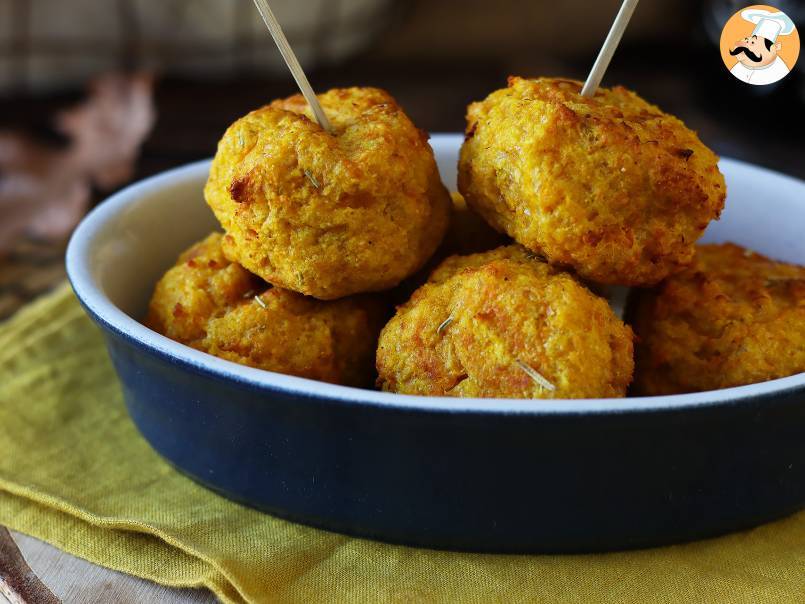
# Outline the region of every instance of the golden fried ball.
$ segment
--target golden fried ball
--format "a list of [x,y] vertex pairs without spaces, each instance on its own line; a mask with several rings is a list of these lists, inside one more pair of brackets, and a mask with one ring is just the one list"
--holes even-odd
[[156,286],[145,323],[154,330],[175,340],[227,360],[262,369],[344,385],[370,386],[374,376],[373,362],[378,334],[383,321],[382,308],[376,298],[369,296],[356,296],[335,301],[321,301],[276,287],[271,287],[239,266],[224,259],[221,250],[222,235],[213,234],[180,256],[176,266],[168,270]]
[[650,285],[683,268],[692,260],[694,244],[710,221],[719,216],[727,191],[714,154],[679,119],[664,113],[625,88],[599,89],[591,100],[580,96],[580,82],[550,78],[527,79],[511,77],[507,87],[468,107],[466,138],[460,155],[458,185],[468,204],[490,223],[553,264],[569,267],[586,279],[608,284]]
[[206,334],[206,327],[209,320],[242,301],[244,297],[266,288],[266,284],[260,279],[224,257],[221,246],[222,234],[213,233],[203,240],[193,245],[180,255],[175,265],[166,272],[156,285],[149,307],[145,323],[155,331],[176,341],[197,347]]
[[339,384],[366,387],[372,384],[374,373],[372,365],[379,331],[382,325],[381,314],[376,303],[368,296],[357,296],[331,301],[321,301],[284,289],[273,287],[259,295],[259,299],[241,303],[208,323],[207,332],[203,345],[210,354],[232,361],[257,368]]
[[635,292],[629,310],[638,338],[636,353],[636,371],[633,394],[656,395],[705,391],[765,381],[805,371],[805,267],[777,262],[733,244],[698,246],[694,262],[688,269],[668,279],[654,290]]
[[430,281],[415,292],[410,301],[402,306],[381,333],[377,354],[378,384],[383,390],[407,394],[468,397],[541,398],[623,397],[631,380],[633,367],[632,331],[615,316],[604,299],[596,297],[570,276],[534,258],[521,246],[510,246],[484,253],[447,259],[433,274]]
[[313,120],[303,99],[298,95],[251,112],[231,125],[220,141],[205,190],[205,198],[226,231],[225,254],[272,284],[323,299],[334,299],[359,292],[378,291],[391,288],[421,267],[437,248],[448,225],[451,198],[441,182],[427,135],[416,128],[388,92],[372,88],[333,89],[318,97],[333,126],[334,135],[323,131]]

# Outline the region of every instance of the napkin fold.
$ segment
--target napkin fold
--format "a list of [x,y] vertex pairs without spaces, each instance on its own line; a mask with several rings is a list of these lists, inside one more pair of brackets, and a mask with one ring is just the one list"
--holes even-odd
[[150,449],[129,419],[99,331],[85,315],[66,284],[0,326],[0,523],[99,564],[173,587],[209,587],[224,603],[263,602],[673,602],[791,603],[805,601],[805,512],[759,528],[715,539],[671,547],[599,555],[533,556],[467,554],[403,547],[348,537],[287,522],[226,500],[184,477]]

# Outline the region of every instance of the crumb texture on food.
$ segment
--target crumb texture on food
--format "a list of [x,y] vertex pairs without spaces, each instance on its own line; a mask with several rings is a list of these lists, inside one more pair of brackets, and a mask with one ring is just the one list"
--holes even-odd
[[460,154],[458,185],[468,204],[496,228],[555,264],[570,267],[584,278],[601,283],[628,285],[651,285],[684,268],[692,259],[694,245],[710,221],[720,216],[726,193],[725,181],[717,166],[718,159],[684,123],[622,87],[600,88],[592,99],[579,96],[580,81],[545,78],[528,79],[512,77],[507,87],[468,107],[466,139]]
[[145,325],[174,340],[227,360],[257,368],[344,385],[368,387],[374,379],[373,362],[378,334],[383,322],[384,305],[377,297],[368,295],[353,296],[334,301],[322,301],[277,287],[273,287],[223,256],[221,234],[215,233],[185,251],[157,284],[151,300]]
[[441,180],[426,134],[417,129],[389,93],[373,88],[335,89],[318,96],[334,128],[333,135],[317,126],[300,94],[255,110],[231,125],[219,143],[205,190],[205,198],[227,234],[224,250],[227,256],[270,283],[321,299],[334,299],[356,293],[389,289],[422,267],[438,246],[448,225],[451,200]]
[[777,262],[733,244],[698,245],[693,265],[684,271],[669,278],[654,290],[635,292],[628,311],[638,338],[634,394],[655,395],[697,392],[750,384],[787,376],[805,371],[805,267]]
[[588,398],[624,396],[633,372],[633,345],[631,329],[616,317],[605,300],[591,293],[577,279],[533,257],[524,247],[513,245],[474,255],[449,257],[397,312],[381,333],[377,354],[378,384],[386,391],[421,395],[506,398]]

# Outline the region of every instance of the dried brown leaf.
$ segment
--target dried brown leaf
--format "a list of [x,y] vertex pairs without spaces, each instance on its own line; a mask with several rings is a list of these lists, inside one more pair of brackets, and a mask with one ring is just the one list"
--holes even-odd
[[90,197],[90,187],[85,175],[71,166],[68,155],[37,144],[21,135],[11,134],[0,134],[0,254],[10,250],[19,237],[26,234],[36,237],[56,239],[69,233],[83,214]]
[[122,184],[131,177],[139,147],[153,125],[152,82],[151,77],[140,75],[129,77],[111,75],[99,79],[91,85],[89,97],[84,103],[57,116],[57,126],[70,140],[65,149],[56,149],[36,142],[20,134],[0,132],[0,255],[10,250],[23,235],[57,240],[69,234],[86,211],[93,184],[101,189],[109,189]]
[[153,78],[143,74],[128,77],[114,74],[99,79],[92,83],[87,101],[73,109],[62,112],[57,119],[57,128],[72,140],[71,150],[73,161],[85,169],[96,185],[102,189],[112,188],[130,179],[132,175],[137,154],[142,143],[150,131],[155,121],[155,111],[153,105]]

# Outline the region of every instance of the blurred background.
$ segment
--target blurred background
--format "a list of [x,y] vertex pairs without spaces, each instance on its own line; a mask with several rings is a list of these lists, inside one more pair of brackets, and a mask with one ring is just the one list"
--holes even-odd
[[[297,91],[250,0],[0,0],[0,319],[64,278],[62,261],[66,237],[79,216],[111,192],[132,180],[213,154],[218,138],[232,121],[261,104]],[[390,90],[418,126],[432,132],[463,131],[465,105],[505,85],[507,75],[547,75],[584,79],[620,5],[620,0],[563,0],[271,0],[271,4],[316,89],[353,85],[374,85]],[[733,79],[721,61],[718,46],[722,26],[732,14],[750,3],[730,0],[642,0],[602,84],[623,84],[688,123],[713,150],[805,179],[803,112],[805,108],[805,59],[781,82],[768,86],[750,86]],[[780,0],[774,5],[788,14],[802,31],[804,2]]]

